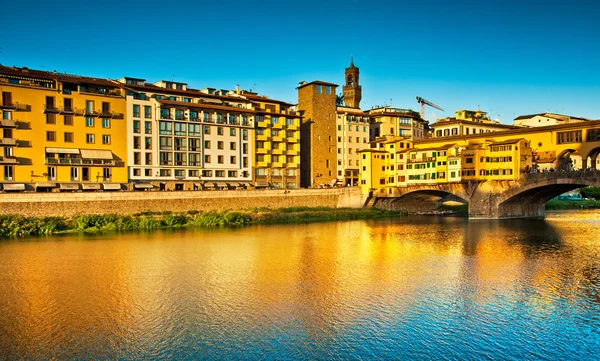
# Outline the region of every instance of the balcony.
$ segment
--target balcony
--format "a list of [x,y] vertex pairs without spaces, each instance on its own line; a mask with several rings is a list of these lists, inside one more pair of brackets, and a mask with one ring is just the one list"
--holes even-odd
[[13,120],[0,120],[0,128],[16,128],[17,126],[16,122]]
[[83,115],[86,117],[97,117],[99,116],[99,112],[95,110],[91,109],[85,109]]
[[60,109],[53,104],[44,104],[44,113],[59,113]]
[[268,167],[268,164],[270,163],[263,161],[259,162],[256,162],[256,167]]
[[284,140],[284,138],[279,136],[273,136],[272,139],[273,142],[283,142]]
[[283,168],[285,163],[279,162],[273,162],[272,165],[273,168]]
[[277,129],[283,129],[283,125],[280,123],[273,123],[272,126],[272,128]]
[[184,115],[176,115],[175,118],[175,120],[181,120],[179,121],[187,120],[187,117]]
[[298,168],[298,163],[287,163],[287,168]]
[[294,124],[288,124],[287,127],[288,130],[298,130],[298,125]]
[[0,109],[12,110],[19,111],[31,111],[31,106],[26,104],[22,104],[18,103],[19,102],[14,103],[11,101],[7,101],[9,102],[4,102],[0,105]]
[[124,117],[125,116],[121,113],[117,113],[109,111],[103,111],[98,111],[97,113],[98,115],[97,116],[101,118],[106,118],[123,119]]
[[256,150],[256,154],[268,154],[268,149],[262,148],[257,148]]
[[280,149],[273,149],[271,152],[271,154],[279,155],[283,154],[283,151]]
[[111,166],[123,166],[124,163],[119,161],[102,159],[93,159],[71,158],[45,158],[45,164],[48,165],[69,166],[78,165],[84,166],[85,165]]
[[159,119],[173,120],[173,116],[169,113],[161,113],[159,117]]
[[4,138],[0,139],[0,145],[3,146],[16,146],[17,144],[17,140],[13,138]]
[[286,139],[288,143],[298,143],[298,139],[293,137],[292,138],[288,138]]
[[70,115],[75,115],[80,116],[84,114],[84,111],[82,110],[78,110],[77,108],[73,107],[60,107],[59,110],[59,114]]
[[298,155],[298,151],[297,150],[289,149],[286,152],[287,155]]
[[267,141],[269,138],[269,136],[265,134],[261,135],[257,135],[257,137],[256,137],[258,141]]
[[14,157],[8,156],[3,156],[5,157],[0,157],[0,164],[7,165],[17,165],[19,164],[18,160]]
[[258,121],[257,126],[262,128],[266,128],[268,127],[270,123],[269,123],[265,121],[261,121],[263,122],[259,122]]

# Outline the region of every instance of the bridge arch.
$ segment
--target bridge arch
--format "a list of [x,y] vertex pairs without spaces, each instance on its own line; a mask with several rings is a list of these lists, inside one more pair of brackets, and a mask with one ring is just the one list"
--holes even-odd
[[444,187],[421,188],[419,187],[409,187],[407,188],[399,188],[394,197],[380,199],[378,206],[385,209],[402,210],[413,212],[434,210],[440,206],[443,201],[454,201],[462,203],[468,203],[468,197],[462,192]]
[[598,155],[600,155],[600,147],[597,147],[590,150],[585,157],[584,165],[584,169],[591,169],[595,170],[599,168],[598,165]]
[[560,171],[551,173],[532,174],[526,177],[528,181],[524,182],[521,186],[511,188],[498,196],[496,199],[498,218],[523,217],[543,217],[545,204],[550,200],[559,195],[572,190],[588,186],[600,186],[600,172],[596,171],[563,172]]

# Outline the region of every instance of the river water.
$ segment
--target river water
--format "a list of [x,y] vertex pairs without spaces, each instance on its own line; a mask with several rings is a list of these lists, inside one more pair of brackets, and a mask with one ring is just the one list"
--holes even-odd
[[186,230],[95,236],[66,236],[0,242],[0,360],[26,359],[131,360],[147,359],[218,360],[407,360],[411,359],[530,360],[598,359],[600,355],[600,211],[549,213],[547,220],[471,221],[462,218],[408,217],[396,219],[276,226],[256,226],[232,230]]

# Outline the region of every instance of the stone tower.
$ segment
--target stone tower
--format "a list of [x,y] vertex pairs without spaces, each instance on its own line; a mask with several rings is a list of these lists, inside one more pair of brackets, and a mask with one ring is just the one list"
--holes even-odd
[[344,106],[354,108],[359,108],[362,95],[362,89],[359,83],[359,68],[355,66],[352,59],[349,67],[345,69],[345,84],[343,87],[343,92]]

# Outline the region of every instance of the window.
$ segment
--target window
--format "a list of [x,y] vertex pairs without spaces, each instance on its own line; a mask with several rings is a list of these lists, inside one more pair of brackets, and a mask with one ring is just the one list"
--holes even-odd
[[50,113],[52,114],[46,114],[46,123],[49,124],[56,124],[56,114]]
[[111,179],[111,175],[110,168],[103,168],[103,177],[105,181],[106,181]]
[[133,107],[133,117],[139,118],[140,116],[140,106],[136,104],[134,104]]
[[69,143],[73,142],[73,133],[71,132],[65,132],[64,135],[64,142],[69,142]]
[[91,144],[95,143],[94,134],[88,134],[90,133],[86,134],[86,143]]
[[215,171],[215,176],[218,177],[223,177],[225,176],[225,172],[222,170],[219,170]]
[[73,125],[73,116],[71,115],[64,115],[64,125],[71,125],[69,126]]
[[56,133],[53,131],[47,131],[46,134],[46,140],[50,142],[52,142],[56,141]]
[[[136,120],[134,120],[133,123],[133,132],[136,133],[140,133],[140,121]],[[89,119],[91,120],[91,123],[93,127],[93,118],[86,118],[86,120]]]
[[152,149],[152,145],[151,140],[153,138],[147,137],[145,137],[145,148],[146,150],[150,150]]
[[4,180],[8,181],[12,181],[14,176],[14,170],[13,166],[4,166]]
[[188,135],[191,136],[200,136],[200,125],[198,124],[188,124]]
[[105,118],[103,119],[102,120],[102,128],[110,128],[110,119]]
[[141,165],[141,154],[142,153],[136,152],[133,153],[134,157],[134,165]]
[[322,92],[321,85],[317,85],[317,94],[321,94]]
[[235,136],[236,134],[236,130],[235,128],[231,128],[230,131],[230,136]]
[[207,163],[211,163],[211,156],[209,155],[204,155],[204,162]]
[[242,132],[242,139],[244,140],[248,140],[248,133],[247,129],[243,129]]
[[327,86],[326,89],[326,94],[330,95],[331,93],[331,86]]
[[204,143],[204,148],[207,149],[211,149],[211,141],[207,140],[205,140]]
[[[94,118],[92,117],[86,117],[86,127],[94,127]],[[135,120],[134,122],[134,133],[135,131]],[[139,122],[138,125],[139,127]]]
[[217,144],[217,149],[223,149],[223,141],[218,141]]
[[230,156],[230,164],[235,164],[237,163],[237,159],[236,156]]
[[137,137],[137,136],[133,138],[133,148],[136,149],[140,149],[141,146],[140,141],[140,137]]
[[223,128],[221,127],[217,127],[217,134],[219,135],[223,135]]
[[236,150],[236,143],[234,142],[230,142],[230,150]]
[[170,122],[159,121],[159,133],[161,134],[168,135],[172,134],[172,125],[174,125]]
[[152,170],[150,169],[145,169],[144,171],[144,175],[147,177],[151,177],[152,175]]
[[102,135],[102,144],[110,144],[110,135]]
[[202,173],[202,177],[212,177],[212,170],[202,170],[201,175]]
[[218,161],[216,161],[220,164],[223,164],[224,161],[224,157],[221,155],[218,156]]
[[209,135],[210,133],[210,126],[204,126],[204,134]]
[[144,117],[148,119],[149,118],[151,118],[151,106],[144,106]]
[[[152,134],[152,123],[148,121],[146,121],[145,123],[144,121],[145,129],[145,134]],[[139,126],[139,121],[138,123],[138,128]]]
[[70,170],[70,179],[73,181],[77,181],[79,179],[79,175],[78,168],[74,167],[71,167]]
[[184,123],[175,123],[175,135],[184,135],[184,137],[187,133],[186,132],[186,124]]

